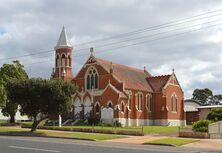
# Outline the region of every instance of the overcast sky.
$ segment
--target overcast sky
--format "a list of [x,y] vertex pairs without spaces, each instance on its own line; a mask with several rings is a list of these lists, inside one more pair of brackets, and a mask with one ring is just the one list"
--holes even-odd
[[[63,25],[65,26],[69,39],[73,46],[73,72],[76,74],[89,56],[89,47],[94,47],[96,57],[103,58],[114,62],[131,66],[143,69],[144,65],[152,75],[158,75],[171,74],[173,67],[177,76],[185,93],[185,97],[189,98],[194,88],[209,88],[213,90],[215,94],[222,94],[222,20],[222,11],[212,12],[213,11],[222,9],[222,0],[159,0],[86,0],[63,0],[59,1],[53,0],[0,0],[0,66],[4,63],[8,63],[16,59],[20,60],[31,77],[40,77],[49,78],[54,64],[54,52],[49,50],[53,50],[56,44]],[[182,21],[165,28],[150,29],[133,35],[118,35],[125,33],[147,28],[171,22],[177,20]],[[205,15],[194,18],[190,21],[181,20],[187,18],[205,13],[211,12]],[[78,45],[83,43],[103,39],[106,41],[98,41],[95,43]],[[42,52],[44,53],[30,56],[20,57],[24,55],[37,53]],[[106,39],[107,37],[117,36],[112,39]],[[129,46],[117,49],[113,49],[121,46]],[[11,57],[18,57],[11,59],[5,60]]]

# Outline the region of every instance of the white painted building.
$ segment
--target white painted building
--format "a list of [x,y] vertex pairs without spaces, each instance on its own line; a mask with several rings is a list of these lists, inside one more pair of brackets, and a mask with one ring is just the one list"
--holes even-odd
[[[15,117],[16,122],[17,121],[21,121],[22,119],[22,121],[27,120],[31,120],[27,117],[29,116],[24,115],[23,117],[19,111],[17,111]],[[0,120],[9,120],[10,118],[11,117],[7,117],[3,115],[1,111],[2,111],[0,108]]]

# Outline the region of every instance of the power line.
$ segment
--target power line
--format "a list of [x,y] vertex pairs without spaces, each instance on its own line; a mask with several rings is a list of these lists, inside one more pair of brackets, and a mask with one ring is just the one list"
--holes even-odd
[[[121,41],[115,42],[110,43],[98,46],[94,46],[94,48],[101,48],[112,45],[119,44],[121,43],[130,41],[135,40],[142,39],[144,38],[156,36],[169,33],[172,32],[180,30],[183,30],[188,28],[195,27],[201,25],[207,24],[219,21],[221,21],[222,19],[217,19],[219,20],[215,20],[199,24],[192,25],[190,26],[186,26],[184,29],[184,27],[171,30],[163,32],[155,33],[156,34],[147,35],[139,37],[132,38]],[[2,63],[3,60],[7,60],[17,58],[22,58],[30,56],[48,53],[52,53],[53,52],[54,54],[54,50],[50,50],[46,51],[42,51],[37,53],[30,54],[14,57],[7,58],[3,59],[0,59]],[[75,52],[84,50],[88,50],[90,48],[84,48],[76,50],[75,51]],[[42,57],[50,57],[45,55]],[[36,57],[39,58],[43,58],[41,57]],[[52,56],[51,54],[50,56]]]
[[[188,17],[180,19],[169,21],[171,22],[168,22],[154,26],[152,26],[140,29],[133,31],[120,34],[116,35],[101,39],[99,39],[91,41],[78,44],[74,45],[77,46],[82,46],[82,45],[94,43],[99,41],[103,41],[119,37],[127,35],[131,35],[136,33],[139,32],[146,30],[153,29],[153,28],[157,28],[161,27],[165,25],[171,26],[172,23],[176,23],[180,22],[184,20],[187,20],[198,17],[209,14],[217,12],[222,11],[222,9],[218,9],[218,10],[206,12],[198,15]],[[218,14],[210,16],[211,17],[219,15],[220,15],[222,14]],[[206,18],[208,17],[202,17],[204,18],[199,18],[201,19]],[[187,22],[189,21],[184,21]]]
[[[191,20],[188,19],[196,18],[205,15],[217,12],[222,11],[222,9],[218,9],[218,10],[211,11],[197,15],[181,19],[171,21],[163,24],[158,24],[160,25],[153,26],[146,28],[140,29],[130,32],[124,33],[117,35],[101,39],[91,41],[79,44],[74,45],[77,46],[81,46],[85,44],[90,44],[94,42],[104,41],[107,40],[120,37],[120,38],[124,36],[133,35],[144,32],[156,30],[160,30],[159,29],[173,26],[178,25],[183,23],[187,23],[193,21],[194,21],[211,17],[222,15],[221,13],[212,15],[210,16],[200,18]],[[18,56],[11,57],[7,58],[1,58],[0,60],[6,60],[18,58],[22,58],[24,57],[36,55],[40,54],[55,51],[53,50],[45,50],[47,51],[42,51],[35,53],[29,54]],[[84,49],[78,49],[74,51],[79,51],[88,49],[90,48],[82,48]],[[189,21],[186,21],[187,20]]]
[[[100,51],[94,52],[100,54],[105,53],[118,49],[127,47],[134,46],[141,44],[154,42],[157,41],[164,39],[171,38],[171,37],[175,37],[189,33],[190,33],[204,29],[210,28],[220,25],[222,25],[222,23],[218,24],[217,24],[204,27],[197,29],[186,31],[184,32],[171,35],[170,35],[163,37],[158,38],[144,41],[130,44],[120,46],[116,47],[114,47],[106,49],[107,50],[109,51]],[[78,57],[88,55],[88,53],[84,54],[80,54],[72,57]],[[35,62],[38,63],[42,63],[40,62]],[[32,63],[30,64],[34,64],[36,63]],[[50,61],[52,60],[47,60]],[[28,63],[27,65],[29,65]]]
[[[201,30],[202,29],[212,28],[213,27],[218,25],[222,25],[222,23],[218,24],[212,25],[205,27],[201,28],[188,31],[176,34],[163,37],[155,39],[149,40],[144,41],[131,44],[121,46],[117,47],[115,47],[107,49],[108,50],[110,50],[105,52],[108,52],[112,50],[123,48],[131,46],[133,46],[146,43],[151,42],[159,41],[160,40],[169,38],[174,37],[175,37],[189,33]],[[100,52],[101,54],[101,52],[106,53],[103,51],[99,51],[96,53]]]
[[7,58],[0,58],[0,60],[8,60],[18,58],[30,56],[41,54],[51,52],[55,50],[44,50],[46,51],[42,51],[35,53],[29,54],[18,56],[11,57]]
[[139,37],[128,39],[122,41],[110,43],[108,44],[97,46],[95,46],[95,48],[99,48],[108,46],[121,43],[130,41],[135,40],[146,38],[148,37],[151,38],[154,36],[156,36],[169,33],[172,32],[180,30],[184,30],[188,28],[196,27],[202,25],[211,23],[219,21],[221,21],[222,19],[217,19],[219,20],[210,21],[205,23],[192,25],[190,26],[186,26],[184,29],[184,27],[171,30],[163,32],[155,33],[156,34],[147,35]]

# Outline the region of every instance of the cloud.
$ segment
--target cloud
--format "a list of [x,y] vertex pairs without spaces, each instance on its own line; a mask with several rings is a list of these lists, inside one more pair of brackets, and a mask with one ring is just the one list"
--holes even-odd
[[214,35],[210,36],[209,36],[207,40],[214,43],[221,43],[222,41],[222,32],[221,31],[217,31]]
[[6,34],[6,32],[5,28],[0,26],[0,35],[3,35],[5,32]]
[[[18,1],[14,0],[10,1],[6,0],[2,0],[0,7],[0,58],[4,58],[52,50],[54,49],[63,25],[65,26],[70,40],[74,47],[73,54],[73,71],[76,74],[89,56],[89,47],[95,47],[95,56],[116,62],[143,69],[145,65],[148,71],[155,75],[170,74],[173,68],[185,92],[187,98],[191,96],[193,89],[209,87],[217,93],[222,93],[221,84],[222,72],[220,72],[222,64],[222,55],[221,51],[222,45],[221,27],[219,25],[214,27],[169,38],[156,41],[150,41],[156,38],[160,38],[166,36],[166,34],[153,37],[149,35],[177,28],[185,28],[169,34],[180,32],[184,32],[191,23],[188,23],[162,30],[149,31],[128,37],[131,38],[147,36],[143,39],[133,40],[104,47],[97,47],[102,45],[119,42],[127,38],[119,37],[112,40],[101,41],[97,43],[88,44],[80,46],[78,44],[94,40],[103,39],[112,36],[139,29],[157,25],[171,21],[222,8],[222,4],[221,0],[210,1],[206,0],[199,1],[193,0],[187,1],[170,0],[166,1],[158,0],[98,0],[80,1],[66,0],[60,1],[50,0],[46,1],[42,0],[22,0]],[[26,68],[32,77],[42,77],[49,78],[51,74],[54,63],[54,52],[48,52],[43,54],[19,58]],[[201,20],[192,24],[201,24],[197,27],[204,27],[203,23],[209,21],[222,18],[218,16],[210,19]],[[148,42],[117,49],[112,48],[136,43],[146,41]],[[0,65],[6,62],[11,62],[11,60],[1,60]],[[82,56],[79,55],[86,54]]]

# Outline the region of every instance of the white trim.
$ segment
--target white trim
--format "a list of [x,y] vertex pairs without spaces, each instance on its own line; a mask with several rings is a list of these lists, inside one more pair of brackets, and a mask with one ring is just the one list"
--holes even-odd
[[138,107],[139,106],[135,105],[136,110],[139,111]]
[[[99,102],[100,101],[96,101],[94,105],[94,109],[96,114],[100,114],[99,113],[101,109],[101,106]],[[100,108],[99,107],[99,112],[96,112],[96,108],[97,104]]]
[[[174,91],[173,94],[171,95],[171,105],[172,105],[171,111],[172,113],[177,113],[178,99],[176,93]],[[176,107],[176,109],[174,110],[174,107]],[[176,106],[173,105],[175,104]],[[174,99],[175,96],[175,99]],[[174,102],[176,102],[174,103]],[[174,101],[175,100],[175,101]]]
[[[173,72],[169,78],[167,82],[162,89],[162,91],[165,90],[168,85],[171,85],[179,87],[182,92],[183,92],[183,91],[180,84],[179,83],[179,82],[174,72]],[[170,83],[169,83],[172,77],[177,81],[178,85],[177,85]]]
[[118,95],[120,92],[120,91],[114,87],[111,83],[108,83],[106,87],[104,88],[103,92],[105,92],[109,86],[110,88],[111,86],[111,90],[112,88],[114,92],[115,91]]
[[[122,100],[120,104],[121,104],[121,110],[120,108],[122,114],[123,113],[125,112],[125,104],[123,100]],[[124,110],[122,110],[122,109],[122,104],[124,108]]]
[[132,91],[130,90],[125,90],[125,93],[128,95],[127,108],[130,112],[131,110],[131,101]]
[[116,121],[120,122],[123,127],[128,126],[146,126],[153,125],[153,120],[151,119],[132,119],[128,118],[130,119],[124,118],[114,118],[114,121]]
[[138,106],[138,111],[141,112],[143,111],[143,93],[142,92],[138,92],[137,94]]
[[120,122],[122,126],[149,126],[153,125],[166,126],[184,126],[186,125],[186,121],[185,120],[181,120],[161,119],[154,120],[152,119],[132,119],[128,118],[130,119],[122,118],[114,118],[114,121],[116,121]]
[[222,108],[222,105],[213,105],[209,106],[200,106],[196,108],[201,109],[215,108]]
[[114,108],[113,102],[110,100],[107,102],[107,107],[109,107],[110,102],[112,106],[111,108]]
[[98,104],[100,106],[101,106],[99,102],[100,101],[96,101],[94,105],[94,107]]
[[[59,68],[61,64],[60,59],[61,61],[61,57],[59,53],[56,53],[55,60],[56,64],[55,62],[55,67],[58,68]],[[58,56],[58,60],[57,58]]]
[[77,99],[76,97],[74,101],[73,99],[73,104],[79,100],[79,101],[81,105],[81,100],[78,96]]
[[[152,112],[152,109],[153,109],[153,101],[152,94],[148,93],[146,96],[146,108],[148,112]],[[152,108],[151,108],[148,107],[148,98],[149,96],[149,100],[150,104],[149,106],[151,106]]]
[[61,53],[61,59],[64,54],[65,58],[67,58],[67,57],[66,53],[62,52],[64,53]]
[[118,94],[120,94],[120,92],[122,92],[117,89],[110,83],[111,84],[107,84],[105,88],[100,90],[96,89],[98,90],[94,89],[92,92],[92,90],[80,91],[82,92],[77,91],[78,94],[82,96],[86,94],[87,92],[91,95],[96,96],[100,96],[106,91],[108,87],[111,87],[112,90]]
[[83,100],[83,104],[85,104],[87,98],[88,100],[89,98],[89,100],[91,103],[92,105],[92,101],[90,97],[88,96],[86,96]]
[[157,119],[155,120],[154,121],[154,125],[170,126],[185,126],[186,124],[186,120],[182,120],[170,119]]

